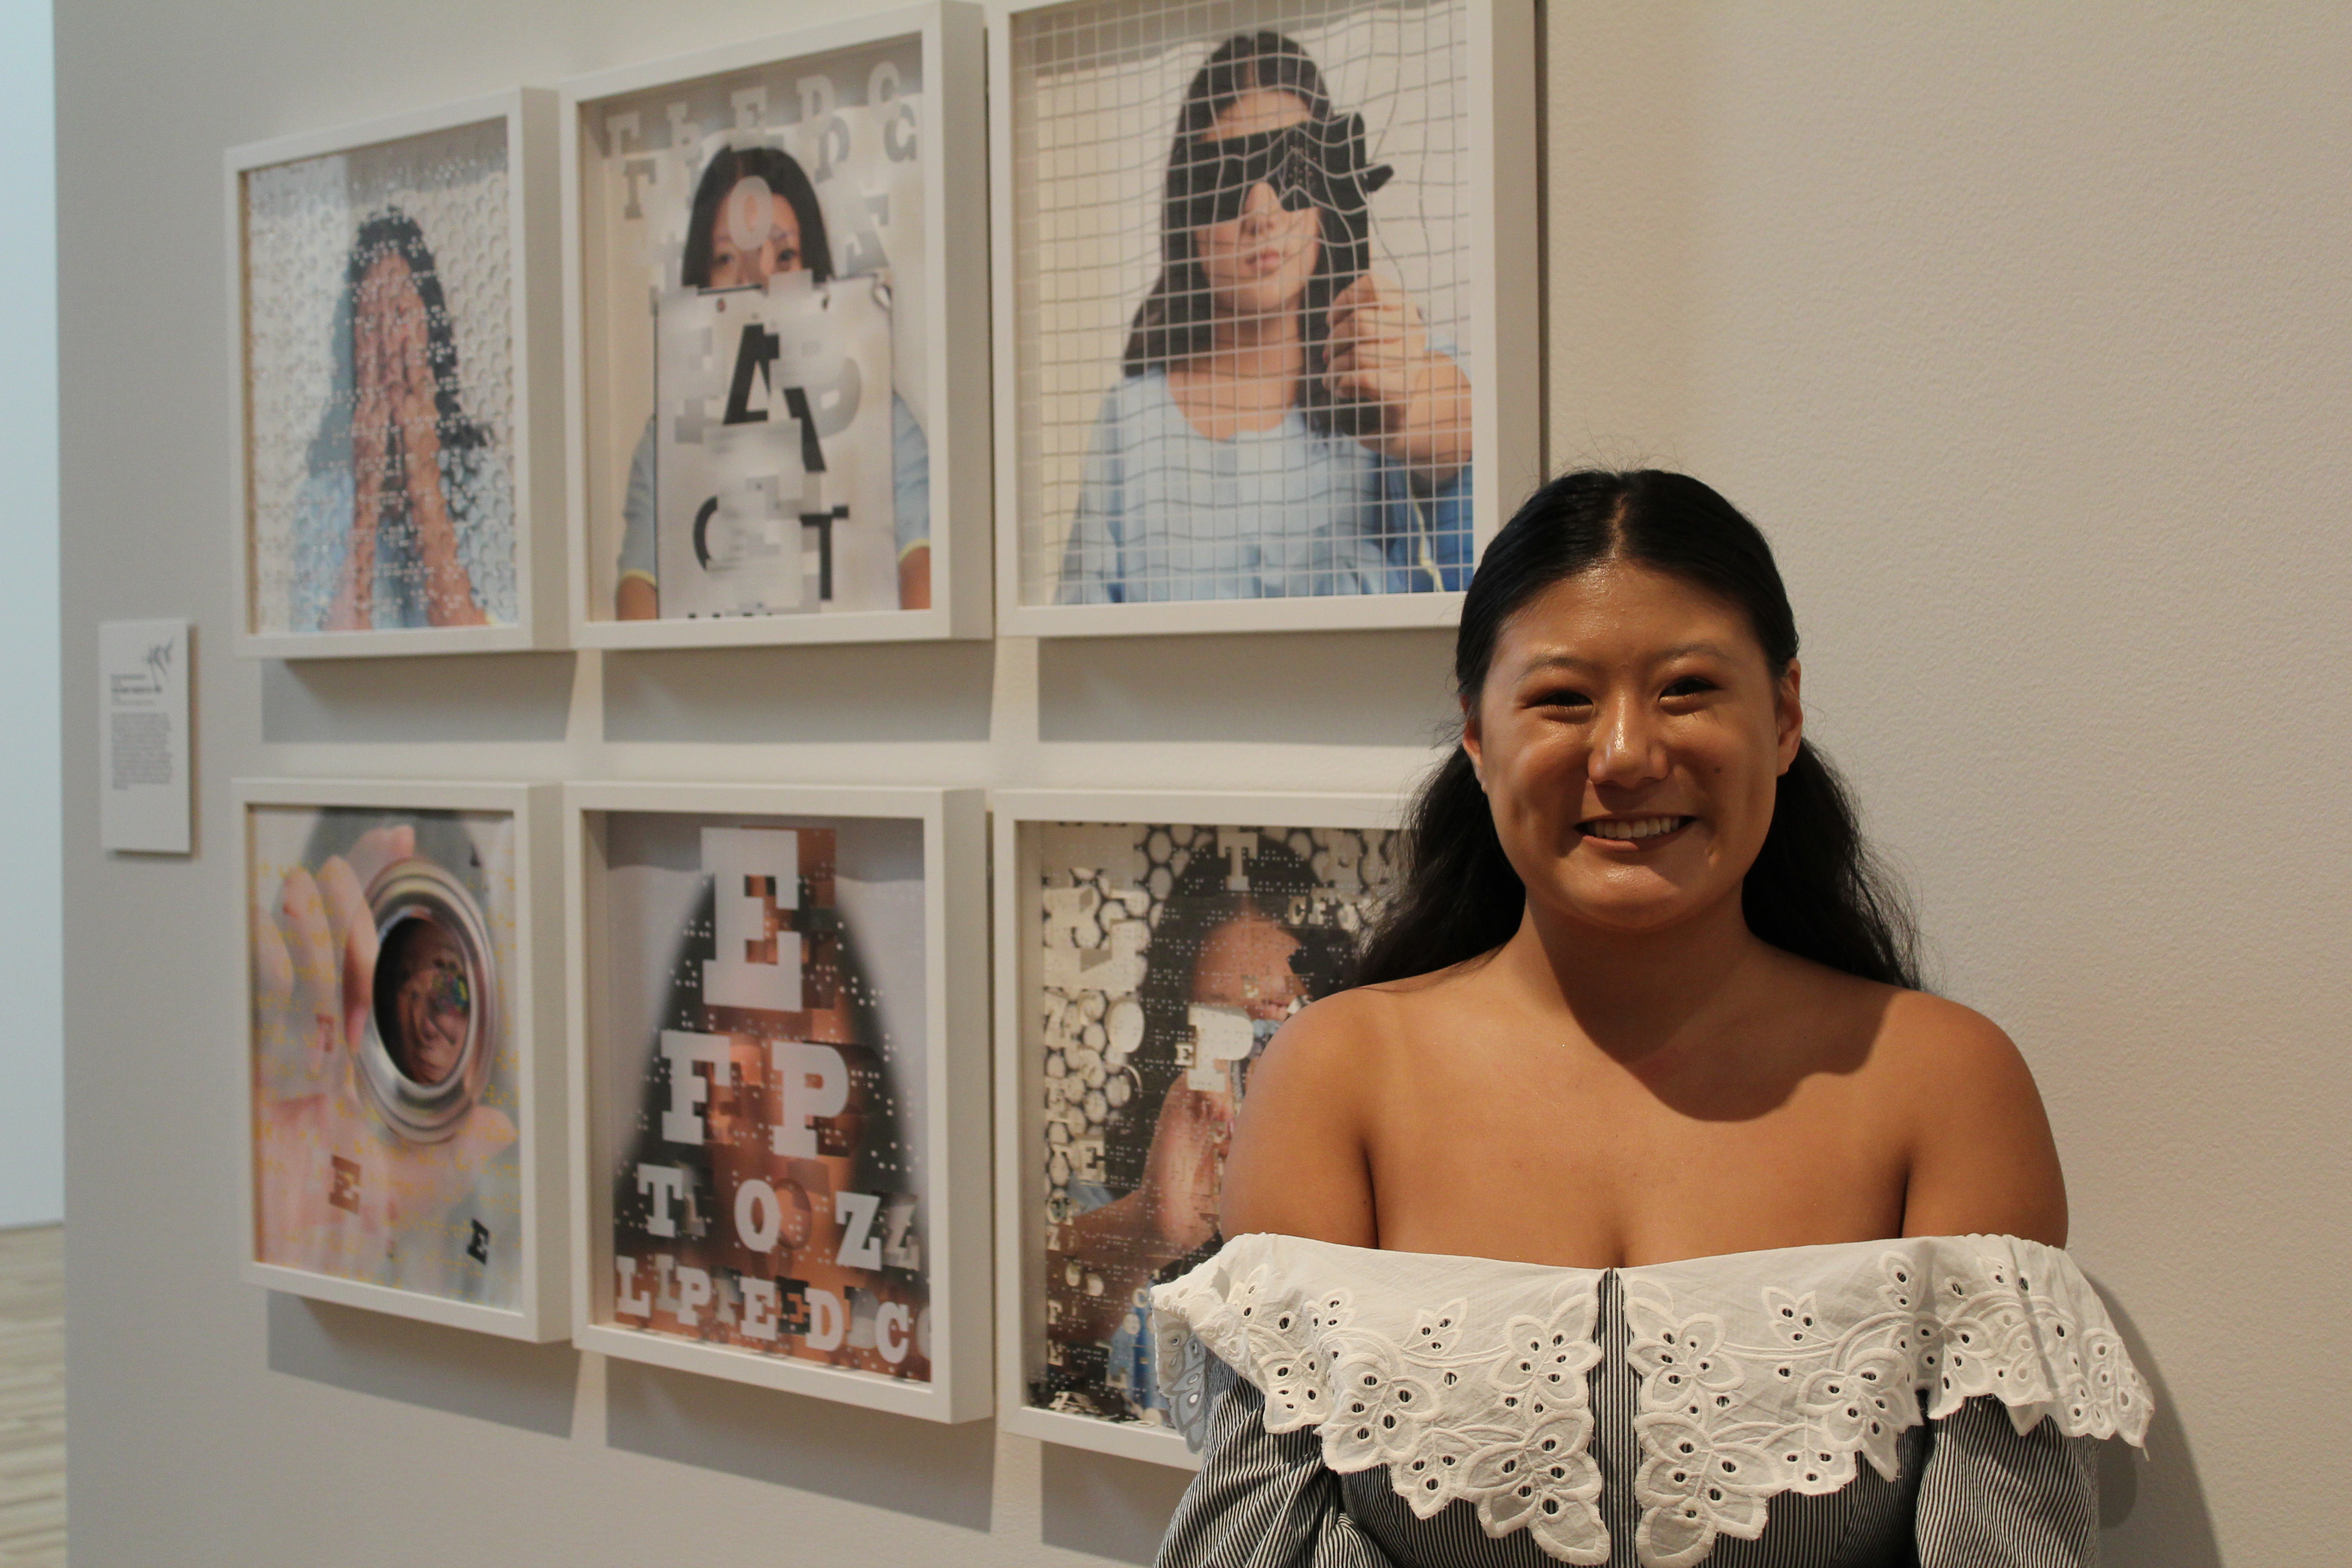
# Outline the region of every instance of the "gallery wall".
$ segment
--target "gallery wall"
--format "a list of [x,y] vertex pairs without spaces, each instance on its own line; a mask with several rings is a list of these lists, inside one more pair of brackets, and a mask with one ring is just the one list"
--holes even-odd
[[11,345],[0,379],[0,537],[13,565],[0,593],[0,731],[13,739],[0,756],[0,994],[9,1000],[0,1022],[0,1227],[55,1223],[64,1210],[62,952],[56,912],[59,900],[58,782],[58,447],[54,99],[50,5],[44,0],[11,0],[0,5],[0,201],[14,216],[0,237],[0,341]]
[[[2076,1255],[2105,1292],[2163,1403],[2147,1463],[2108,1463],[2109,1561],[2168,1568],[2327,1559],[2352,1545],[2336,1411],[2352,1394],[2337,1290],[2352,1258],[2348,1100],[2352,709],[2335,688],[2352,650],[2346,313],[2352,22],[2335,7],[2025,10],[1552,3],[1546,26],[1550,460],[1659,461],[1706,476],[1773,534],[1803,624],[1812,731],[1853,775],[1885,846],[1918,888],[1940,986],[2007,1026],[2040,1076],[2069,1165]],[[1445,711],[1446,637],[1431,631],[258,663],[226,656],[234,600],[220,153],[224,146],[754,36],[844,6],[418,0],[402,7],[82,0],[58,17],[64,516],[63,665],[73,1539],[77,1563],[632,1562],[779,1554],[840,1563],[1071,1563],[1145,1560],[1181,1476],[969,1426],[945,1427],[274,1296],[237,1281],[243,1031],[232,775],[693,779],[1095,787],[1392,789],[1425,765]],[[89,696],[96,620],[174,614],[197,621],[198,852],[187,860],[100,855]]]

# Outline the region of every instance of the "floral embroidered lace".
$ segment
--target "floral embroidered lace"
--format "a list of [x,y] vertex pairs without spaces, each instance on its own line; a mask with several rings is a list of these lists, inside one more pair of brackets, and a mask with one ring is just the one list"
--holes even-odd
[[[1900,1433],[1980,1394],[2000,1399],[2020,1434],[2047,1416],[2066,1435],[2144,1440],[2152,1404],[2095,1292],[2064,1252],[2021,1237],[1920,1237],[1745,1253],[1619,1270],[1639,1392],[1638,1558],[1650,1568],[1687,1568],[1709,1556],[1719,1535],[1757,1539],[1773,1495],[1832,1493],[1853,1480],[1859,1458],[1894,1479]],[[1197,1447],[1206,1427],[1206,1359],[1213,1353],[1263,1391],[1267,1430],[1317,1429],[1327,1466],[1344,1474],[1387,1465],[1395,1492],[1423,1520],[1465,1499],[1490,1537],[1525,1529],[1549,1556],[1577,1564],[1609,1559],[1586,1374],[1602,1355],[1595,1335],[1603,1271],[1372,1250],[1252,1234],[1152,1294],[1160,1368],[1177,1425]]]

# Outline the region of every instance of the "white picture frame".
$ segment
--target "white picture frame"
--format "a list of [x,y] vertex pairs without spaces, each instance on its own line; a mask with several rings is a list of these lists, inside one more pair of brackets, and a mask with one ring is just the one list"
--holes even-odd
[[[556,98],[551,89],[519,88],[354,124],[232,147],[224,154],[233,467],[235,577],[237,597],[234,651],[240,657],[284,659],[515,651],[561,647],[564,638],[563,442],[554,138]],[[247,181],[258,171],[492,123],[503,126],[507,181],[509,300],[505,312],[511,392],[509,460],[511,465],[515,612],[511,624],[326,631],[261,629],[256,577],[254,426],[250,330],[256,312],[249,285]]]
[[[978,789],[598,783],[568,784],[563,798],[566,933],[569,956],[572,1163],[572,1341],[579,1348],[620,1358],[942,1423],[984,1419],[992,1413],[990,1183],[984,1178],[988,1144],[985,798]],[[604,825],[613,814],[914,821],[921,824],[927,1036],[924,1058],[927,1282],[933,1321],[929,1335],[932,1377],[924,1383],[629,1327],[612,1321],[616,1276],[604,1263],[614,1251],[609,1152],[598,1147],[597,1065],[611,1044],[607,1000],[596,979],[610,971]]]
[[[563,1134],[565,1052],[561,1042],[564,973],[562,954],[551,943],[563,893],[557,829],[560,787],[551,784],[247,778],[232,783],[238,816],[246,1016],[239,1028],[247,1179],[241,1188],[247,1249],[239,1269],[245,1281],[274,1290],[530,1342],[560,1342],[570,1329]],[[258,1092],[254,1086],[255,1034],[261,1001],[257,989],[256,858],[252,814],[265,808],[343,809],[373,813],[473,813],[508,816],[513,822],[511,978],[500,982],[504,1036],[512,1042],[521,1250],[515,1307],[499,1308],[258,1259]]]
[[[1024,376],[1038,373],[1023,331],[1024,310],[1044,309],[1039,280],[1022,266],[1021,227],[1029,210],[1023,170],[1039,155],[1025,141],[1014,55],[1019,31],[1058,12],[1107,11],[1102,25],[1076,29],[1110,53],[1163,47],[1156,41],[1192,24],[1169,19],[1202,12],[1177,0],[1139,5],[1109,0],[992,0],[989,16],[990,131],[995,342],[998,624],[1006,634],[1044,637],[1253,632],[1453,625],[1464,598],[1460,590],[1133,603],[1060,604],[1044,600],[1024,561],[1037,529],[1061,527],[1024,496],[1024,466],[1038,471],[1046,464],[1023,404]],[[1471,562],[1543,477],[1537,34],[1534,0],[1454,0],[1467,40],[1463,139],[1470,176],[1465,202],[1469,264],[1468,350],[1475,468]],[[1232,34],[1281,24],[1286,0],[1255,0],[1218,11],[1214,32]],[[1155,159],[1165,160],[1170,127],[1160,123],[1143,132]],[[1067,396],[1074,389],[1057,386],[1040,395]]]
[[1198,1468],[1199,1459],[1172,1427],[1041,1407],[1032,1400],[1033,1382],[1045,1363],[1045,1155],[1042,1026],[1030,1002],[1042,986],[1037,921],[1030,898],[1041,886],[1037,826],[1051,824],[1101,824],[1125,827],[1163,824],[1295,830],[1395,830],[1405,804],[1393,793],[1270,793],[1010,789],[992,791],[993,883],[995,1136],[996,1140],[999,1425],[1006,1431],[1039,1440],[1180,1468]]
[[[982,8],[971,0],[931,0],[673,58],[578,76],[560,83],[560,173],[563,247],[563,336],[570,411],[569,636],[576,647],[634,648],[982,638],[992,634],[990,510],[992,501],[987,248],[949,242],[986,231],[985,80]],[[624,487],[599,479],[593,450],[604,412],[600,366],[607,353],[591,300],[602,289],[587,253],[602,198],[588,187],[596,116],[615,100],[900,40],[914,40],[920,48],[925,98],[923,220],[928,255],[920,293],[930,512],[931,604],[929,608],[618,619],[611,597],[618,575],[602,570],[611,526],[597,520]]]

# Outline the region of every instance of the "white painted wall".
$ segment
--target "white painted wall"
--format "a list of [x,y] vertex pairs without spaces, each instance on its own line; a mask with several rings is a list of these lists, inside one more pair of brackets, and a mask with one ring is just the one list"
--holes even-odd
[[60,940],[58,407],[53,57],[50,0],[0,0],[0,211],[10,215],[0,233],[0,552],[12,568],[0,581],[0,733],[10,740],[0,751],[0,1227],[56,1222],[64,1215],[62,948]]
[[[2108,1293],[2165,1401],[2150,1463],[2111,1465],[2109,1561],[2134,1568],[2335,1561],[2352,1548],[2341,1412],[2352,1398],[2352,1342],[2336,1301],[2352,1265],[2352,973],[2350,666],[2352,321],[2343,282],[2352,247],[2352,15],[2340,7],[1766,5],[1738,0],[1553,0],[1549,31],[1553,458],[1656,457],[1710,478],[1774,532],[1803,619],[1816,731],[1855,775],[1881,833],[1920,883],[1945,986],[2009,1026],[2041,1074],[2069,1162],[2078,1254]],[[1438,635],[587,656],[271,667],[226,658],[232,603],[219,152],[226,144],[754,35],[830,8],[754,0],[412,0],[398,7],[268,0],[225,9],[152,0],[80,0],[59,16],[65,292],[66,691],[90,685],[90,624],[102,616],[192,614],[211,641],[199,667],[200,853],[193,862],[107,861],[95,850],[92,737],[68,731],[72,1498],[77,1563],[754,1561],[1004,1567],[1141,1559],[1174,1492],[1168,1475],[968,1428],[946,1429],[282,1300],[237,1283],[241,1020],[231,775],[250,773],[1385,788],[1419,767],[1441,703],[1447,640]]]

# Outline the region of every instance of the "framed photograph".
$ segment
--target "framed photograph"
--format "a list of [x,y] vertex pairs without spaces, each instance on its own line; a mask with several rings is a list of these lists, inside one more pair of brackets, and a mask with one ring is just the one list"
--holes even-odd
[[1006,632],[1043,636],[1451,624],[1478,552],[1541,476],[1535,37],[1532,0],[1001,0],[992,12],[991,66],[998,405],[998,598]]
[[562,963],[537,936],[562,900],[553,785],[238,780],[247,914],[249,1237],[245,1278],[274,1289],[537,1342],[562,1339],[568,1327],[562,1198]]
[[572,634],[579,646],[636,647],[985,637],[988,633],[989,410],[982,11],[963,0],[941,0],[568,81],[562,90],[568,358],[573,399]]
[[574,1342],[585,1350],[940,1421],[979,1419],[990,1411],[984,814],[980,791],[603,784],[569,787],[566,809],[572,968]]
[[524,89],[369,123],[233,148],[226,154],[240,605],[236,652],[275,658],[494,651],[559,646],[562,637],[562,491],[553,93]]
[[1401,804],[1393,795],[1154,794],[1003,791],[993,794],[1001,1423],[1024,1436],[1179,1466],[1198,1464],[1169,1423],[1154,1374],[1149,1288],[1186,1271],[1214,1251],[1224,1141],[1253,1062],[1285,1017],[1344,984],[1359,944],[1394,881]]

